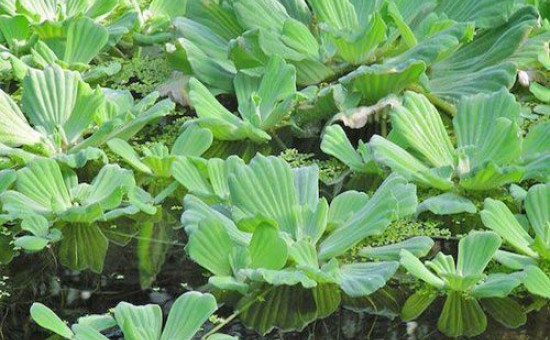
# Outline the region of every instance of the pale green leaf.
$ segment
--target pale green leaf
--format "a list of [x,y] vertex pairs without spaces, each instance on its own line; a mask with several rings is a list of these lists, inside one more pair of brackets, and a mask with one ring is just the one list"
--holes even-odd
[[399,263],[394,261],[390,262],[387,261],[383,262],[361,263],[344,264],[340,269],[341,281],[340,285],[342,289],[348,296],[357,297],[368,295],[373,293],[385,285],[388,280],[392,277],[399,266]]
[[459,241],[457,266],[456,268],[464,277],[473,276],[477,276],[483,274],[484,270],[499,248],[502,242],[500,238],[496,233],[490,232],[473,232]]
[[418,291],[409,297],[403,306],[400,316],[403,321],[407,322],[415,319],[421,315],[432,303],[437,297],[437,294],[430,293],[428,292]]
[[433,273],[415,256],[407,250],[403,249],[400,253],[400,264],[412,275],[439,289],[441,289],[445,286],[445,282],[438,277]]
[[480,212],[483,223],[486,227],[498,233],[505,241],[524,254],[534,257],[539,257],[530,247],[534,241],[517,220],[505,204],[502,202],[487,198],[485,201],[484,210]]
[[285,240],[278,235],[278,231],[276,227],[267,223],[263,223],[256,227],[249,245],[249,249],[251,261],[251,268],[261,268],[277,270],[282,269],[287,262],[288,252]]
[[50,309],[46,306],[40,303],[36,302],[31,306],[30,313],[32,318],[36,322],[42,327],[51,331],[67,339],[72,339],[74,334],[66,324]]
[[447,297],[442,311],[438,321],[438,329],[446,335],[451,337],[466,336],[470,337],[478,335],[484,332],[487,326],[487,319],[481,307],[475,298],[465,297],[457,292],[451,292]]
[[155,305],[135,306],[125,302],[120,302],[114,309],[114,316],[120,329],[121,329],[125,339],[130,340],[156,340],[160,339],[162,324],[162,311],[159,305]]
[[159,340],[170,340],[175,339],[184,340],[188,340],[192,338],[202,325],[217,308],[216,299],[210,294],[204,294],[196,292],[188,292],[179,297],[172,306],[163,332]]
[[533,294],[541,296],[546,298],[550,298],[550,278],[539,268],[535,266],[528,266],[525,270],[526,274],[523,283],[529,292]]
[[424,236],[419,236],[410,238],[404,241],[388,245],[377,247],[367,247],[363,248],[359,251],[359,255],[369,258],[383,260],[399,260],[401,250],[404,249],[408,251],[416,257],[421,257],[426,256],[433,246],[434,242],[431,238]]
[[477,211],[477,208],[472,201],[468,199],[451,192],[436,196],[430,197],[419,204],[417,214],[421,214],[422,212],[429,211],[434,214],[439,215],[443,215],[458,214],[466,212],[474,215]]

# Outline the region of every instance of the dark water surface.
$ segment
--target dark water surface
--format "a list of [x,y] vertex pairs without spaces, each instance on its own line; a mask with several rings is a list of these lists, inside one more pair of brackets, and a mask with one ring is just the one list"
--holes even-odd
[[[50,334],[41,330],[30,320],[29,309],[32,302],[39,301],[49,306],[64,319],[73,322],[80,316],[90,313],[103,314],[122,300],[136,304],[157,303],[167,312],[173,300],[187,289],[200,289],[206,281],[202,270],[186,258],[185,252],[182,244],[172,245],[166,256],[166,261],[152,288],[143,290],[140,285],[139,266],[136,254],[137,249],[135,240],[125,247],[110,245],[103,275],[98,275],[87,272],[75,272],[63,269],[51,252],[18,257],[9,267],[1,269],[0,278],[4,277],[4,284],[0,289],[11,296],[0,298],[0,339],[46,339]],[[444,335],[437,331],[437,317],[442,305],[434,304],[420,320],[407,324],[396,318],[392,320],[386,317],[354,312],[344,309],[323,320],[318,320],[299,333],[285,333],[273,332],[265,337],[258,336],[252,331],[248,331],[237,321],[222,329],[226,333],[240,336],[244,339],[412,339],[446,339]],[[547,305],[541,311],[529,313],[527,324],[518,330],[509,330],[488,317],[489,323],[487,331],[476,339],[550,339],[550,309]],[[224,318],[232,313],[231,309],[222,307],[217,313]],[[111,339],[119,339],[118,334],[112,333]],[[400,292],[400,287],[394,287],[396,292]],[[208,329],[213,326],[207,324],[204,328]],[[187,288],[181,283],[187,283]]]

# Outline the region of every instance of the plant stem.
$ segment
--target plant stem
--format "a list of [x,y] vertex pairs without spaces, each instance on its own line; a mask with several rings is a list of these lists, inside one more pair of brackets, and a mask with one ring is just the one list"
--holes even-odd
[[224,327],[228,324],[240,314],[242,310],[236,310],[235,312],[222,322],[212,329],[205,335],[200,339],[205,340],[210,336],[214,334]]

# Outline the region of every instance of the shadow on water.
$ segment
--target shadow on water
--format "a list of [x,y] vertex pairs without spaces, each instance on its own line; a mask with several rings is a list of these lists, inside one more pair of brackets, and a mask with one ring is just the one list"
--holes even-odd
[[[105,263],[104,274],[99,275],[88,272],[76,272],[64,269],[57,262],[52,252],[17,257],[10,266],[2,269],[0,292],[10,293],[0,299],[0,339],[46,339],[49,335],[38,328],[29,318],[29,309],[32,302],[39,301],[49,306],[64,319],[73,322],[80,316],[90,313],[104,313],[121,301],[137,304],[155,303],[161,305],[166,313],[174,299],[188,289],[199,289],[208,281],[200,268],[187,259],[182,244],[172,245],[165,255],[166,260],[151,289],[142,289],[140,282],[140,266],[137,254],[139,240],[134,240],[125,247],[111,245]],[[325,319],[316,321],[298,333],[283,333],[275,331],[264,338],[246,329],[242,324],[235,322],[225,327],[224,332],[247,339],[408,339],[412,340],[431,339],[447,339],[437,329],[438,314],[441,309],[441,304],[434,304],[420,320],[408,323],[400,321],[398,317],[392,319],[382,316],[342,309]],[[550,309],[548,305],[540,311],[530,313],[526,325],[517,330],[507,329],[489,317],[489,325],[486,332],[476,339],[550,339]],[[393,286],[392,290],[406,297],[410,292],[405,292],[406,288]],[[222,317],[228,316],[232,310],[222,307],[218,313]],[[119,339],[116,333],[111,335],[111,339]],[[399,312],[393,309],[390,314]],[[213,327],[206,324],[205,329]]]

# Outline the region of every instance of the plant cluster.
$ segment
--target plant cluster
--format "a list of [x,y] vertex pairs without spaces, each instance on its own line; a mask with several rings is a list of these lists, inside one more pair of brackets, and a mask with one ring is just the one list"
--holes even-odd
[[[39,301],[31,307],[31,317],[42,327],[66,339],[105,340],[114,328],[127,340],[192,339],[218,307],[215,297],[235,312],[203,337],[212,340],[234,338],[216,332],[237,317],[243,324],[264,336],[273,330],[296,331],[343,308],[409,320],[417,319],[440,299],[445,299],[437,327],[447,336],[476,336],[486,331],[488,314],[510,329],[525,325],[528,311],[516,297],[528,294],[545,303],[550,297],[550,108],[550,25],[545,1],[517,0],[3,0],[0,7],[0,265],[16,265],[18,257],[48,250],[68,269],[103,273],[110,242],[123,247],[136,238],[141,287],[149,288],[161,270],[170,247],[185,246],[186,255],[202,269],[205,285],[180,296],[173,304],[165,324],[158,305],[135,306],[122,301],[107,314],[84,317],[70,327]],[[401,307],[396,298],[391,308],[378,307],[397,285],[419,288]],[[451,225],[462,220],[460,231]]]

